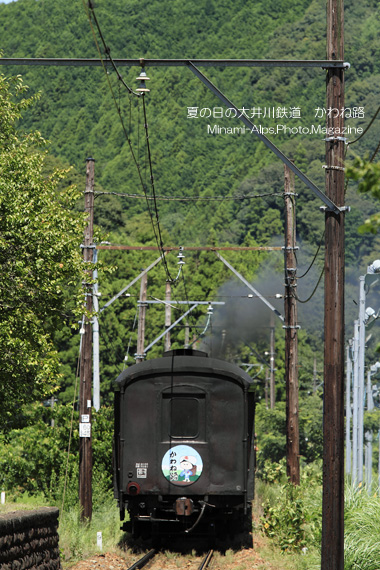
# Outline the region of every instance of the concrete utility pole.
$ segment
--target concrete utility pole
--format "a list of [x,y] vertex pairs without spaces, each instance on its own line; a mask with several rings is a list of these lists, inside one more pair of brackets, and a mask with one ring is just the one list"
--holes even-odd
[[353,339],[350,339],[347,345],[346,350],[346,417],[346,474],[349,475],[351,474],[351,439],[350,435],[351,429],[351,395],[352,373],[352,359],[353,343]]
[[287,474],[289,481],[295,485],[300,485],[299,444],[299,410],[298,387],[298,335],[297,312],[296,289],[297,285],[296,272],[295,243],[296,243],[295,210],[294,173],[284,164],[285,183],[284,188],[285,210],[285,323],[285,368],[286,390],[286,446]]
[[[327,209],[325,213],[325,297],[324,406],[324,426],[322,525],[321,570],[343,570],[344,564],[344,360],[344,221],[344,157],[345,139],[338,133],[343,133],[344,117],[340,111],[344,106],[344,69],[330,69],[326,70],[326,109],[338,109],[338,112],[327,113],[326,160],[326,196],[340,208],[338,212]],[[344,59],[344,17],[343,0],[327,0],[327,59],[332,60]]]
[[146,303],[147,297],[147,273],[143,273],[145,274],[141,277],[140,294],[139,306],[138,329],[137,348],[136,359],[136,363],[144,362],[144,354],[145,332]]
[[358,479],[358,422],[359,400],[359,320],[355,320],[354,323],[353,356],[353,395],[352,399],[353,403],[352,437],[352,462],[351,466],[352,476],[352,480],[356,486]]
[[275,404],[275,362],[275,331],[274,316],[271,312],[270,321],[270,408],[274,410]]
[[[79,463],[79,497],[82,521],[90,521],[92,517],[92,450],[91,427],[91,411],[92,403],[91,399],[92,377],[92,326],[89,318],[85,314],[83,326],[81,330],[82,338],[80,361],[80,376],[79,409],[80,418],[79,431],[80,438],[79,449],[80,454]],[[93,222],[94,200],[94,159],[88,157],[86,167],[85,210],[88,214],[88,224],[84,234],[83,255],[84,262],[90,264],[93,260]],[[86,271],[85,296],[85,310],[90,313],[93,307],[92,290],[92,268]]]

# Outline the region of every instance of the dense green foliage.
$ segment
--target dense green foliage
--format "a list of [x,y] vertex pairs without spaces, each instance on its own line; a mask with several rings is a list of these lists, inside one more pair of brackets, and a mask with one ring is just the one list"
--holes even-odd
[[[145,98],[156,195],[189,199],[185,201],[157,200],[157,216],[151,200],[145,200],[144,191],[152,198],[142,99],[128,94],[109,65],[107,77],[101,68],[9,67],[7,73],[22,73],[32,95],[41,93],[37,102],[24,110],[19,126],[32,133],[38,128],[51,142],[55,166],[75,165],[66,180],[84,188],[84,161],[87,156],[94,156],[96,189],[95,220],[115,244],[155,246],[158,218],[164,246],[228,245],[252,246],[283,245],[283,166],[251,133],[211,134],[207,125],[225,128],[242,125],[228,116],[218,117],[219,100],[185,67],[147,67],[151,92]],[[325,59],[325,5],[317,0],[237,2],[209,0],[182,2],[97,0],[95,10],[113,58],[238,58]],[[238,107],[256,111],[251,120],[265,128],[285,127],[269,137],[314,181],[323,189],[324,135],[295,133],[291,128],[324,125],[325,90],[323,69],[233,68],[218,66],[201,69]],[[211,326],[196,345],[228,359],[255,365],[258,400],[264,401],[266,358],[269,347],[269,315],[211,252],[186,252],[186,264],[180,280],[173,288],[173,300],[225,301],[225,307],[215,307]],[[26,317],[16,342],[35,340],[34,327],[44,320],[44,366],[56,372],[57,358],[50,340],[54,314],[40,313],[37,324],[24,313],[32,300],[44,312],[47,297],[60,321],[53,338],[61,361],[60,402],[73,401],[80,335],[72,335],[70,318],[63,314],[61,291],[76,281],[78,256],[71,258],[74,242],[79,245],[81,237],[63,224],[77,224],[70,210],[53,238],[54,248],[49,252],[54,225],[41,227],[42,213],[33,228],[33,279],[39,263],[49,280],[36,290],[27,279],[28,296],[17,296],[18,312]],[[22,0],[0,7],[0,32],[4,57],[98,57],[84,3],[73,0]],[[364,108],[359,118],[348,118],[346,124],[353,129],[366,126],[376,110],[380,68],[380,41],[376,32],[380,9],[374,0],[359,3],[346,1],[346,59],[352,63],[346,74],[346,108]],[[301,397],[301,454],[310,462],[321,455],[321,398],[313,393],[313,383],[322,383],[322,284],[309,302],[300,304],[299,370]],[[112,402],[112,380],[131,362],[136,351],[136,319],[139,290],[138,283],[100,316],[101,391],[103,404]],[[367,195],[356,194],[356,182],[362,175],[353,175],[347,189],[347,202],[351,207],[346,228],[347,292],[347,331],[350,336],[356,306],[358,274],[378,255],[379,237],[372,233],[359,234],[359,228],[378,211],[377,203]],[[274,296],[283,292],[283,260],[281,252],[226,252],[224,256],[282,312],[284,306]],[[279,403],[275,413],[260,407],[258,415],[262,439],[259,443],[263,457],[279,460],[284,454],[284,341],[281,321],[276,322],[276,398]],[[307,269],[324,235],[320,200],[296,180],[299,276]],[[99,251],[104,267],[117,266],[113,274],[100,276],[101,307],[155,259],[157,252]],[[56,221],[57,174],[47,178],[37,157],[32,153],[28,166],[40,198],[35,208],[47,207]],[[323,267],[323,246],[311,271],[297,282],[300,301],[310,297]],[[148,308],[146,345],[164,330],[164,304]],[[162,263],[149,273],[148,299],[164,299],[166,275]],[[378,142],[374,127],[359,142],[348,149],[347,159],[373,152]],[[206,322],[205,307],[198,307],[188,318],[191,340],[197,339]],[[28,204],[28,197],[17,187],[6,197],[16,213]],[[173,347],[183,347],[186,338],[183,325],[171,331]],[[59,190],[59,202],[70,208],[78,195],[72,190]],[[120,68],[127,85],[134,87],[139,68]],[[166,257],[171,275],[177,274],[176,249]],[[148,359],[163,354],[163,340],[148,352]],[[40,381],[41,360],[37,358],[27,366],[38,365],[32,376]],[[24,392],[16,395],[41,399],[43,392]],[[4,393],[3,406],[15,400],[14,392]],[[53,203],[44,203],[42,188],[49,192]],[[30,252],[18,248],[20,259],[27,260]],[[12,189],[14,171],[4,181]],[[189,108],[197,107],[197,118],[190,118]],[[172,320],[184,311],[178,308],[172,310]],[[43,235],[43,255],[36,255]],[[45,374],[44,379],[56,380],[56,375]],[[35,134],[24,140],[38,142]],[[143,184],[130,149],[134,152]],[[18,290],[5,287],[7,294]]]
[[[0,229],[0,354],[0,429],[5,426],[23,403],[43,399],[57,386],[59,367],[58,354],[52,339],[53,334],[63,321],[70,322],[74,314],[79,315],[75,308],[82,298],[78,290],[82,277],[82,263],[78,243],[84,227],[84,215],[72,212],[79,192],[73,187],[60,188],[59,183],[66,173],[57,170],[48,176],[44,174],[45,141],[37,131],[24,135],[16,130],[16,123],[32,101],[25,99],[25,91],[21,78],[8,79],[0,75]],[[69,300],[64,292],[70,290],[73,297],[69,316]]]
[[[33,495],[43,495],[50,501],[66,509],[77,505],[78,497],[79,433],[79,422],[78,413],[72,411],[72,406],[57,405],[54,410],[37,403],[24,415],[22,429],[14,429],[0,439],[2,451],[0,461],[0,487],[5,490]],[[112,486],[112,462],[113,410],[105,407],[93,415],[92,429],[93,433],[93,471],[94,507],[102,501],[102,493],[108,492]]]

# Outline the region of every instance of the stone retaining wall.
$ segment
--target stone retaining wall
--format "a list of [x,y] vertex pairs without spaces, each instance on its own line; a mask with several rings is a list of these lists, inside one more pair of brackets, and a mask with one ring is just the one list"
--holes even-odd
[[38,570],[61,570],[58,541],[58,521],[59,509],[46,507],[33,511],[18,511],[0,515],[0,570],[25,570],[29,569]]

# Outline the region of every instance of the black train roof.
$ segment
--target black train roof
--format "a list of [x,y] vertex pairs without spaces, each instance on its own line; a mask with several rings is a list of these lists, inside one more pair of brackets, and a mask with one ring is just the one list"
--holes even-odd
[[173,373],[183,373],[205,375],[213,375],[221,377],[227,377],[239,383],[247,389],[253,386],[253,380],[248,374],[236,365],[223,360],[208,357],[207,353],[196,350],[186,349],[181,349],[165,352],[163,357],[149,360],[133,365],[122,372],[115,381],[119,388],[130,382],[145,377],[155,375],[169,375]]

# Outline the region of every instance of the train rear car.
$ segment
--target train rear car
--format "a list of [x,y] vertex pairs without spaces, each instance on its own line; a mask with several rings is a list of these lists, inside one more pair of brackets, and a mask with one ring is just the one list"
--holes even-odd
[[231,534],[237,535],[249,531],[251,526],[251,505],[254,489],[254,397],[251,378],[237,366],[212,358],[199,351],[181,350],[167,352],[163,357],[137,364],[124,371],[116,380],[117,388],[115,399],[115,440],[114,469],[115,495],[119,504],[121,520],[125,519],[125,510],[129,512],[129,519],[122,527],[136,536],[157,537],[179,534],[201,533],[222,537]]

